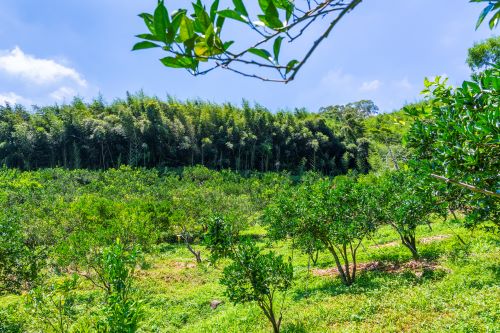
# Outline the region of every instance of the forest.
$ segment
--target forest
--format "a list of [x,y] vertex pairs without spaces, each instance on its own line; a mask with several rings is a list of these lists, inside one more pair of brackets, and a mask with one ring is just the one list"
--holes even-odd
[[340,106],[329,106],[314,114],[301,108],[291,112],[272,113],[259,105],[252,107],[246,101],[241,108],[230,105],[217,105],[202,101],[181,102],[171,99],[166,102],[140,94],[127,94],[126,100],[118,100],[107,106],[100,98],[87,105],[77,98],[69,105],[36,108],[32,114],[21,106],[0,106],[0,164],[25,170],[56,167],[98,169],[116,168],[122,165],[138,167],[176,167],[204,165],[210,168],[243,171],[317,170],[330,175],[345,173],[350,169],[365,173],[369,170],[367,158],[369,146],[364,127],[364,123],[368,117],[376,113],[378,109],[372,101],[361,101]]
[[[313,109],[298,108],[273,112],[258,103],[218,104],[201,99],[181,100],[171,97],[164,100],[141,91],[107,103],[101,95],[88,102],[76,96],[71,102],[42,106],[7,103],[0,105],[0,333],[71,332],[129,333],[142,332],[500,332],[500,37],[491,37],[470,47],[466,61],[472,75],[459,86],[451,86],[445,77],[425,78],[421,100],[391,112],[381,111],[371,99]],[[161,61],[168,67],[190,69],[199,76],[200,66],[215,60],[215,70],[242,60],[245,54],[228,53],[213,24],[221,28],[227,18],[252,26],[243,0],[234,0],[234,9],[219,10],[217,0],[208,11],[199,0],[193,4],[194,15],[190,19],[182,9],[169,15],[163,1],[159,1],[153,14],[140,14],[151,34],[137,36],[143,40],[133,49],[147,49],[164,42],[163,50],[177,57]],[[300,62],[283,67],[277,62],[284,24],[277,15],[285,14],[293,24],[333,12],[350,13],[361,1],[327,3],[298,17],[289,1],[261,0],[262,24],[276,33],[263,38],[276,38],[273,65],[288,83],[300,69]],[[493,30],[500,20],[500,1],[487,1],[478,21]],[[248,51],[262,58],[264,50],[252,48]],[[182,44],[182,53],[172,46]]]

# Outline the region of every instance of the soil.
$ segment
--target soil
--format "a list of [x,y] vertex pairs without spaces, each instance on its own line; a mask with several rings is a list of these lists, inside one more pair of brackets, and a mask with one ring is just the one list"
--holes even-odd
[[[412,260],[405,263],[396,263],[377,261],[367,263],[363,263],[357,264],[357,272],[370,271],[376,271],[392,273],[400,273],[406,271],[410,271],[414,272],[417,276],[421,275],[422,271],[427,270],[434,270],[442,268],[439,264],[430,261],[424,260]],[[318,276],[337,276],[339,273],[336,267],[321,269],[313,269],[312,271],[313,275]],[[352,264],[350,268],[352,269]]]

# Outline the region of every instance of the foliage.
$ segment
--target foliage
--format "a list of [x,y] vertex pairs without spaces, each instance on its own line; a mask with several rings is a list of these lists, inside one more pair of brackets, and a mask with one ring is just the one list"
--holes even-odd
[[[216,0],[209,4],[198,0],[192,4],[192,11],[184,8],[169,12],[165,6],[164,1],[160,0],[153,14],[143,13],[139,15],[144,21],[149,32],[136,36],[143,40],[134,46],[133,50],[160,48],[169,55],[159,60],[167,67],[187,69],[193,75],[203,75],[217,68],[226,69],[245,76],[257,78],[265,81],[286,82],[292,81],[300,69],[321,42],[328,37],[329,33],[344,16],[360,4],[361,0],[343,1],[328,0],[320,3],[314,3],[308,0],[299,2],[284,0],[260,0],[258,9],[241,0],[232,0],[233,8],[219,9],[220,1]],[[293,59],[283,62],[280,57],[283,41],[292,42],[299,39],[315,21],[326,17],[331,18],[329,25],[319,38],[315,41],[300,61]],[[228,31],[228,19],[240,27],[245,27],[259,38],[254,41],[245,41],[246,46],[241,47],[242,40],[235,41],[226,39],[223,35],[223,31]],[[244,67],[257,68],[276,75],[276,78],[270,78],[256,71],[247,71]],[[234,49],[238,45],[241,49]]]
[[29,292],[27,305],[32,313],[43,322],[45,326],[44,331],[49,331],[61,333],[71,332],[72,323],[76,320],[75,297],[75,291],[78,286],[78,275],[73,275],[70,277],[54,283],[41,285]]
[[376,196],[376,187],[370,184],[358,182],[354,178],[344,177],[337,177],[334,182],[327,180],[320,180],[311,184],[305,184],[281,195],[266,210],[265,218],[270,228],[270,233],[274,238],[281,239],[291,236],[302,250],[310,255],[318,248],[318,242],[328,250],[333,256],[342,281],[345,285],[351,285],[356,279],[356,259],[357,251],[363,239],[375,230],[376,225],[382,217],[377,207]]
[[278,292],[284,293],[291,287],[293,278],[293,267],[290,259],[288,263],[284,261],[282,256],[278,256],[272,252],[265,254],[252,242],[248,240],[238,244],[231,256],[233,260],[232,263],[224,268],[223,275],[221,282],[226,288],[226,294],[231,301],[235,303],[239,303],[256,302],[265,315],[271,323],[275,333],[279,333],[282,320],[283,303],[280,307],[277,303]]
[[230,256],[233,249],[233,245],[237,242],[238,233],[234,229],[232,224],[226,222],[225,218],[218,216],[214,216],[209,220],[208,229],[204,237],[204,242],[211,254],[210,259],[213,265],[219,260]]
[[410,127],[412,122],[412,118],[400,110],[395,112],[379,114],[375,117],[369,117],[364,120],[365,134],[366,138],[370,141],[370,149],[368,159],[369,164],[375,172],[379,171],[394,170],[400,169],[409,159],[410,152],[408,148],[403,145],[403,139]]
[[28,241],[24,238],[19,220],[0,212],[0,294],[8,292],[18,292],[35,284],[39,277],[41,268],[44,266],[45,258],[45,254],[42,249],[34,247],[30,247]]
[[479,43],[475,43],[468,51],[467,63],[472,70],[477,71],[487,68],[491,68],[496,64],[500,64],[500,36],[489,38]]
[[476,26],[476,30],[488,16],[489,14],[493,14],[492,15],[489,21],[489,29],[493,29],[498,26],[498,24],[500,21],[500,0],[470,0],[470,2],[487,3],[486,7],[484,8],[479,17]]
[[[274,333],[280,333],[284,304],[278,305],[278,292],[285,293],[291,287],[293,278],[293,268],[290,257],[288,263],[284,262],[283,257],[277,255],[273,252],[263,253],[253,240],[247,237],[241,241],[238,231],[222,217],[216,216],[210,220],[204,242],[211,253],[211,259],[213,263],[223,258],[231,258],[233,262],[224,268],[220,283],[226,287],[225,293],[232,302],[236,304],[241,303],[256,302],[272,325]],[[285,295],[282,296],[284,302]]]
[[408,135],[408,143],[415,151],[416,167],[437,178],[448,182],[452,188],[459,186],[467,190],[465,205],[461,208],[467,216],[470,223],[474,225],[490,220],[498,224],[500,220],[498,172],[500,166],[498,157],[500,153],[498,120],[500,116],[500,68],[496,67],[488,70],[472,81],[465,81],[462,86],[454,89],[446,85],[446,81],[438,77],[434,82],[426,80],[426,94],[430,97],[428,105],[419,108],[409,107],[405,111],[416,119]]
[[394,171],[386,174],[380,178],[377,184],[383,193],[380,197],[379,207],[383,212],[384,216],[384,222],[394,228],[400,237],[402,244],[410,250],[414,259],[419,259],[416,240],[416,230],[419,225],[426,225],[430,226],[432,214],[440,214],[446,216],[445,209],[440,205],[432,187],[427,184],[423,175],[416,174],[412,172],[404,171]]
[[[199,0],[192,3],[192,9],[182,8],[174,10],[170,6],[170,14],[163,0],[159,0],[154,13],[142,13],[138,16],[143,20],[148,31],[135,36],[142,40],[135,44],[132,50],[161,48],[168,55],[159,60],[167,67],[184,69],[194,76],[204,75],[215,69],[226,69],[243,76],[267,81],[288,83],[294,79],[299,71],[312,55],[320,43],[324,41],[339,22],[362,2],[361,0],[326,0],[322,2],[279,0],[259,0],[258,8],[243,0],[232,0],[232,8],[220,9],[220,0],[211,2]],[[285,61],[281,60],[283,41],[291,44],[310,35],[310,31],[315,31],[316,38],[300,60],[292,59]],[[470,2],[487,3],[476,23],[476,30],[490,14],[489,27],[494,30],[500,20],[500,0],[470,0]],[[231,23],[253,32],[255,38],[245,34],[235,40],[229,40],[223,32],[230,30],[226,26]],[[314,26],[315,22],[329,17],[329,23],[324,31],[317,31]]]
[[116,238],[120,238],[124,244],[138,244],[148,250],[157,242],[161,235],[169,230],[170,205],[164,201],[144,203],[139,201],[130,201],[126,204],[96,195],[82,195],[74,200],[64,214],[69,216],[63,221],[68,231],[64,237],[64,242],[56,245],[57,256],[60,266],[85,264],[89,256],[94,256],[93,250],[111,244]]
[[126,332],[130,333],[136,332],[139,327],[141,319],[141,308],[140,303],[131,296],[133,290],[132,285],[135,268],[138,262],[139,256],[139,252],[135,248],[128,252],[118,239],[115,244],[104,249],[100,253],[96,255],[95,263],[90,267],[93,269],[93,276],[86,276],[96,285],[103,289],[106,294],[106,305],[103,311],[104,317],[97,325],[97,330],[100,332],[119,333]]
[[[354,160],[345,168],[341,162],[349,144],[356,144],[358,137],[355,131],[345,136],[336,128],[343,128],[342,119],[333,121],[327,117],[302,110],[272,112],[258,105],[251,107],[246,101],[240,109],[230,104],[218,105],[198,100],[183,102],[170,98],[165,102],[139,94],[135,95],[128,94],[126,100],[117,100],[108,106],[99,98],[88,104],[76,98],[70,105],[35,107],[34,112],[29,112],[21,106],[0,106],[0,164],[26,170],[51,167],[101,169],[118,168],[123,165],[134,167],[180,167],[200,164],[212,169],[232,169],[238,171],[277,171],[288,170],[296,173],[311,169],[332,175],[344,173],[356,167]],[[351,103],[362,107],[367,103],[373,107],[373,102]]]
[[[218,221],[227,225],[219,229],[220,241],[226,241],[225,229],[241,235],[234,240],[252,239],[262,255],[267,255],[269,248],[287,264],[289,255],[293,257],[293,283],[286,292],[277,291],[275,299],[275,319],[279,319],[279,306],[285,305],[281,332],[298,331],[323,332],[334,328],[342,331],[367,332],[403,331],[409,327],[423,328],[430,331],[494,331],[498,325],[498,286],[497,269],[499,258],[497,237],[482,230],[471,232],[463,227],[461,210],[456,210],[457,223],[431,216],[432,230],[425,224],[417,225],[415,233],[422,265],[432,267],[419,269],[407,248],[399,244],[400,236],[391,226],[376,224],[377,230],[365,237],[356,254],[357,270],[355,283],[348,287],[340,280],[334,257],[327,249],[320,249],[317,266],[310,270],[308,252],[296,251],[300,240],[296,237],[272,243],[271,230],[257,224],[266,206],[278,198],[286,198],[285,191],[292,200],[301,188],[314,187],[320,181],[333,184],[344,179],[324,180],[320,173],[306,172],[299,179],[286,173],[255,173],[243,175],[237,172],[209,170],[205,168],[165,169],[136,169],[124,167],[119,169],[97,170],[76,170],[48,169],[26,172],[0,168],[1,215],[10,218],[22,231],[23,238],[45,248],[48,259],[37,284],[48,294],[52,284],[58,284],[75,272],[96,278],[95,270],[85,265],[88,260],[81,260],[78,267],[55,264],[61,244],[68,242],[67,235],[76,224],[69,224],[72,219],[91,224],[96,220],[81,218],[84,198],[98,197],[126,212],[140,211],[148,220],[153,207],[166,206],[165,213],[172,228],[170,197],[192,185],[240,198],[242,213],[235,216],[219,216]],[[140,303],[141,317],[140,330],[146,332],[262,332],[272,328],[257,302],[231,304],[220,281],[224,268],[234,263],[231,257],[219,260],[217,268],[193,264],[193,257],[183,244],[177,244],[169,229],[143,252],[147,263],[135,272],[129,297]],[[97,330],[97,322],[106,323],[108,316],[107,293],[84,277],[71,293],[71,330],[84,332]],[[44,323],[44,318],[24,306],[25,295],[9,294],[0,296],[0,329],[32,333],[51,330]],[[371,194],[378,207],[382,206],[378,176],[368,175],[357,178],[355,185]],[[100,244],[84,258],[95,259],[92,254],[100,255],[103,249],[114,243],[114,238],[110,244]],[[126,214],[118,214],[110,224],[129,224]],[[209,305],[214,299],[223,303],[213,310]],[[147,223],[157,223],[161,227],[163,218],[153,218]],[[88,216],[100,216],[90,206]],[[193,245],[197,250],[203,246],[196,239]],[[120,240],[126,250],[133,246]],[[458,235],[467,245],[457,243]],[[206,221],[209,231],[211,223],[216,218]],[[162,217],[162,209],[153,216]],[[481,317],[469,315],[481,312]],[[438,189],[446,184],[436,183]],[[87,237],[101,238],[89,233]],[[57,291],[54,300],[62,295]]]
[[26,318],[19,317],[16,307],[11,306],[3,308],[0,308],[0,333],[21,333],[26,332]]

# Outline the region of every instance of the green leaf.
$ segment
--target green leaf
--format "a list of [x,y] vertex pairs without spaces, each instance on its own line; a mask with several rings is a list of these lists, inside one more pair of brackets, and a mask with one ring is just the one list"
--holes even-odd
[[224,51],[227,51],[229,48],[234,42],[235,41],[228,41],[224,43],[223,46]]
[[176,33],[178,30],[183,17],[184,17],[186,13],[185,11],[181,11],[176,13],[175,13],[172,18],[171,29],[173,31]]
[[258,0],[259,4],[260,7],[263,13],[266,13],[268,6],[271,0]]
[[283,23],[280,20],[278,11],[273,2],[271,1],[267,7],[267,9],[265,13],[265,19],[268,27],[275,29],[283,27]]
[[249,52],[265,59],[272,62],[273,60],[272,56],[271,55],[267,50],[263,49],[253,48],[251,48],[247,50]]
[[281,47],[282,42],[284,38],[285,37],[280,36],[276,38],[273,45],[274,59],[277,63],[278,61],[279,55]]
[[221,16],[220,16],[218,17],[217,18],[216,23],[217,33],[220,34],[224,23],[225,21],[225,17]]
[[200,42],[195,45],[194,50],[195,54],[200,57],[207,57],[211,55],[210,49],[206,42]]
[[216,14],[218,9],[219,4],[219,0],[215,0],[211,6],[210,9],[210,17],[211,21],[215,23]]
[[290,61],[289,61],[286,67],[287,67],[286,70],[286,74],[287,74],[294,69],[294,68],[298,63],[299,65],[299,61],[295,59]]
[[500,11],[493,16],[489,23],[489,26],[492,31],[498,24],[500,20]]
[[136,35],[135,37],[151,41],[160,41],[157,37],[151,34],[138,34],[140,35]]
[[137,16],[141,17],[143,19],[149,31],[154,35],[155,33],[153,18],[153,17],[151,14],[147,13],[142,13]]
[[162,41],[166,41],[166,33],[167,29],[170,24],[169,16],[166,8],[164,5],[163,1],[160,1],[154,13],[154,24],[155,36]]
[[479,27],[482,23],[486,17],[490,12],[493,9],[494,5],[495,4],[490,3],[489,5],[484,8],[479,17],[476,25],[476,29],[480,28]]
[[180,25],[179,37],[181,42],[187,41],[187,40],[191,39],[194,35],[194,30],[193,21],[184,15],[181,20]]
[[219,11],[218,14],[223,17],[233,19],[244,23],[248,23],[248,18],[247,20],[244,16],[233,10],[227,9],[225,10]]
[[246,9],[242,0],[233,0],[233,3],[235,6],[236,11],[246,17],[248,17],[248,13]]
[[209,14],[207,13],[201,3],[197,4],[192,3],[195,12],[195,16],[194,25],[196,31],[200,33],[203,33],[211,22]]
[[196,60],[188,57],[166,57],[159,60],[165,65],[165,66],[173,68],[186,68],[195,69],[198,63]]
[[144,41],[136,43],[133,47],[132,50],[132,51],[152,48],[161,47],[161,46],[152,42],[148,41]]
[[175,38],[180,27],[180,24],[182,19],[185,15],[185,11],[177,11],[172,17],[171,23],[169,26],[167,34],[167,41],[169,44],[173,42],[174,42]]

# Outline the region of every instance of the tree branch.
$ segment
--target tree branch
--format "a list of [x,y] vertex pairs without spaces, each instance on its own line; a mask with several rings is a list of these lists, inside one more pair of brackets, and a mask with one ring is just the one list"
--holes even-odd
[[500,194],[488,190],[482,189],[472,185],[459,181],[447,178],[446,177],[434,174],[431,174],[431,177],[443,181],[447,183],[451,183],[468,189],[474,192],[483,194],[489,196],[496,197],[494,198],[500,199]]

